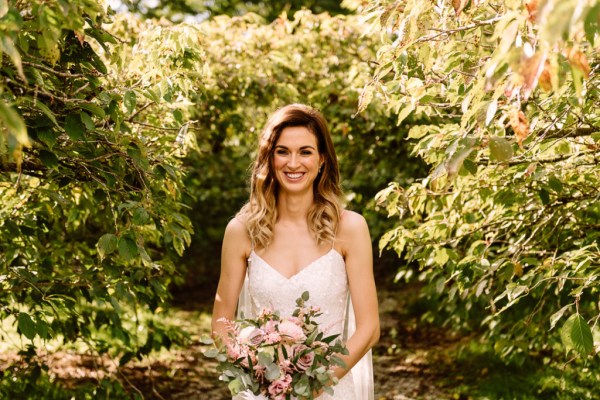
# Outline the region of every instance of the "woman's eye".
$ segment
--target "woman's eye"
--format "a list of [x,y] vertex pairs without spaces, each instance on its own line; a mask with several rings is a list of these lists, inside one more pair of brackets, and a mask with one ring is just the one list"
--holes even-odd
[[312,153],[311,151],[305,150],[306,151],[302,151],[301,154],[304,155],[311,155]]
[[282,149],[278,149],[280,150],[276,150],[276,154],[280,155],[284,155],[287,154],[287,151]]

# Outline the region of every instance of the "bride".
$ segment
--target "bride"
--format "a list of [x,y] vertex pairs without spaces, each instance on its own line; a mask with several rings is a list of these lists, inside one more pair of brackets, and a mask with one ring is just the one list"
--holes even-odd
[[[379,340],[379,323],[377,297],[373,274],[371,241],[365,219],[357,213],[342,209],[340,202],[341,193],[337,160],[331,137],[325,119],[317,110],[301,104],[292,104],[277,110],[270,118],[260,138],[258,152],[252,171],[250,200],[228,224],[223,241],[220,278],[214,304],[212,323],[214,335],[226,341],[226,327],[219,319],[234,319],[237,307],[238,317],[255,317],[264,306],[280,311],[281,317],[291,314],[296,305],[295,301],[305,290],[310,292],[309,304],[319,306],[322,312],[319,323],[328,333],[341,335],[350,354],[341,356],[348,369],[336,367],[335,375],[340,381],[333,387],[334,395],[320,394],[318,400],[369,400],[373,398],[373,381],[370,349]],[[265,399],[244,391],[233,399]]]

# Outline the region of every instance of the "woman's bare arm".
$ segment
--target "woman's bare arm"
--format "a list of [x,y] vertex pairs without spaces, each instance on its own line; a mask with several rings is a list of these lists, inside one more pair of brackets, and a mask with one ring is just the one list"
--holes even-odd
[[225,325],[218,320],[224,318],[231,320],[235,319],[234,318],[240,292],[244,281],[247,265],[247,260],[251,247],[250,242],[245,227],[239,220],[234,218],[227,226],[225,231],[222,248],[220,277],[214,303],[212,317],[212,326],[213,336],[218,340],[222,340],[226,339],[227,334]]
[[347,369],[337,368],[336,377],[341,378],[379,341],[380,327],[377,296],[373,272],[373,260],[371,239],[366,221],[362,215],[345,210],[340,226],[336,242],[340,242],[345,260],[350,292],[356,320],[356,330],[346,343],[349,354],[341,357],[347,365]]

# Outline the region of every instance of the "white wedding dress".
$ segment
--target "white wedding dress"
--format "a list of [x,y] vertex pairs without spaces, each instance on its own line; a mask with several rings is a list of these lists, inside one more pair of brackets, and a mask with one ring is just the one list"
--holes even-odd
[[[344,259],[333,247],[329,252],[315,260],[290,278],[285,277],[271,266],[253,251],[249,255],[246,279],[240,297],[238,312],[238,318],[254,318],[265,306],[278,311],[281,316],[291,315],[296,307],[296,300],[307,290],[310,296],[307,304],[320,307],[322,314],[318,319],[321,328],[330,334],[340,334],[342,339],[347,339],[355,330],[354,315],[350,299]],[[374,398],[371,352],[369,351],[358,364],[335,385],[333,396],[323,393],[317,400],[370,400]],[[264,400],[265,396],[256,396],[248,392],[243,392],[234,397],[233,400]]]

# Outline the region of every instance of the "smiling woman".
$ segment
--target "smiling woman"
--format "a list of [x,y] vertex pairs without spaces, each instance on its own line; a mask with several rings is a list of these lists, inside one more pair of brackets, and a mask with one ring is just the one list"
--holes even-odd
[[[238,314],[240,318],[255,318],[266,308],[274,309],[283,317],[291,317],[298,298],[305,292],[311,293],[309,305],[318,307],[323,311],[317,320],[321,329],[328,335],[340,335],[350,354],[341,355],[346,367],[335,367],[330,393],[313,393],[308,399],[368,400],[373,398],[372,369],[370,350],[380,337],[377,298],[373,275],[370,235],[364,218],[357,213],[342,210],[337,159],[326,121],[318,111],[302,104],[291,104],[272,114],[260,138],[259,149],[253,170],[250,200],[227,226],[223,243],[221,273],[213,311],[213,329],[215,338],[228,345],[228,326],[221,318],[233,320],[239,298]],[[289,365],[280,365],[282,382],[287,382],[281,396],[296,395]],[[234,399],[264,399],[248,392],[241,392]],[[269,388],[269,393],[279,391]]]
[[319,153],[316,136],[305,127],[290,127],[283,128],[276,145],[273,160],[274,168],[278,183],[283,189],[282,194],[288,191],[294,192],[303,191],[309,191],[312,196],[312,185],[320,172],[322,162],[322,158]]

